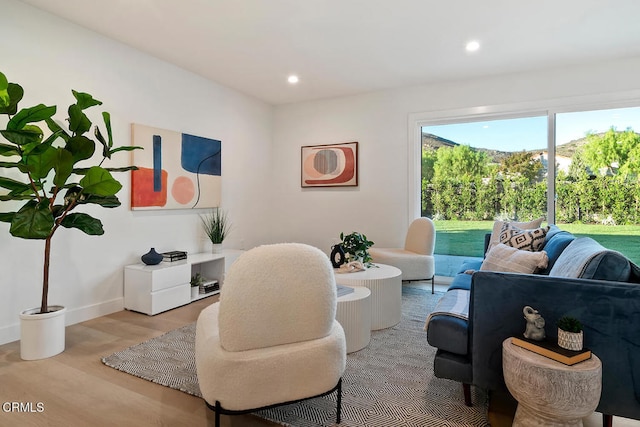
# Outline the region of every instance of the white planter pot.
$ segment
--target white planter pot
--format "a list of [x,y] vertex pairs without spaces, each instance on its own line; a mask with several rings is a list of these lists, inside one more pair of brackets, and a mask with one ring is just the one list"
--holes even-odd
[[24,360],[36,360],[51,357],[60,353],[65,350],[65,320],[66,308],[62,306],[49,306],[50,313],[39,314],[39,308],[32,309],[23,311],[20,315],[21,323],[21,335],[20,346],[21,358]]
[[212,244],[212,253],[217,254],[222,253],[222,243],[217,243]]
[[558,345],[562,348],[569,350],[576,351],[581,351],[583,347],[583,331],[578,332],[580,333],[568,332],[558,328]]
[[198,297],[199,295],[199,286],[192,286],[191,289],[191,298],[192,300]]

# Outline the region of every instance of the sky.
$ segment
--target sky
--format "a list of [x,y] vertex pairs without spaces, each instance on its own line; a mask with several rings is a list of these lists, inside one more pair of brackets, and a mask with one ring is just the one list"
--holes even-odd
[[[518,151],[536,149],[546,149],[547,145],[547,117],[542,115],[537,117],[466,123],[423,127],[423,132],[431,133],[458,143],[478,148],[496,149],[503,151]],[[556,140],[559,145],[584,137],[589,130],[595,133],[607,131],[611,126],[615,126],[617,130],[623,131],[629,127],[640,133],[640,107],[566,113],[556,114]]]

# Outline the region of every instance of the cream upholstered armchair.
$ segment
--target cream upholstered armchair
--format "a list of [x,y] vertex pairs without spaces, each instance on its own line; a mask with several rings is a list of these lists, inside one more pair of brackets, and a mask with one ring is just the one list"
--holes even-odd
[[221,291],[220,300],[202,311],[197,321],[195,351],[197,374],[201,392],[208,406],[215,411],[215,425],[219,426],[220,414],[235,415],[327,394],[337,390],[337,422],[340,423],[341,377],[346,367],[346,345],[344,331],[336,319],[336,286],[333,269],[327,255],[318,249],[304,244],[287,243],[261,246],[245,252],[236,260],[227,273]]
[[436,233],[434,223],[428,218],[422,217],[414,220],[410,225],[406,236],[404,248],[377,248],[373,247],[368,250],[372,258],[372,262],[391,265],[399,268],[402,272],[402,281],[421,280],[431,280],[432,290],[434,294],[434,286],[435,264],[433,254],[434,250]]

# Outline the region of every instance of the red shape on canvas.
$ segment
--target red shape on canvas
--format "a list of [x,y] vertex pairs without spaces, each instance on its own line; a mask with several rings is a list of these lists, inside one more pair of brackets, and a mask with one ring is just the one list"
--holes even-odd
[[168,173],[164,170],[161,171],[161,191],[154,191],[154,169],[139,167],[138,170],[132,170],[132,184],[131,207],[161,207],[166,205],[167,201],[167,185]]

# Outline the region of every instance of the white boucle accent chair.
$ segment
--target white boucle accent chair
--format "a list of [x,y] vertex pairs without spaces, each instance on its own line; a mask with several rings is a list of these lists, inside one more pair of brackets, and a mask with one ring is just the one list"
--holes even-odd
[[246,252],[236,260],[227,273],[221,289],[220,300],[203,310],[197,320],[195,348],[197,375],[201,393],[208,406],[215,411],[215,425],[219,426],[220,414],[240,414],[331,393],[337,389],[337,422],[340,423],[341,391],[341,380],[346,364],[346,343],[343,329],[336,319],[336,284],[333,269],[327,255],[312,246],[294,243],[259,246]]
[[434,250],[436,233],[434,223],[428,218],[422,217],[414,220],[410,225],[406,236],[404,248],[377,248],[373,247],[368,250],[373,263],[377,263],[391,265],[399,268],[402,272],[402,281],[423,280],[431,280],[432,290],[434,294],[435,263],[433,254]]

